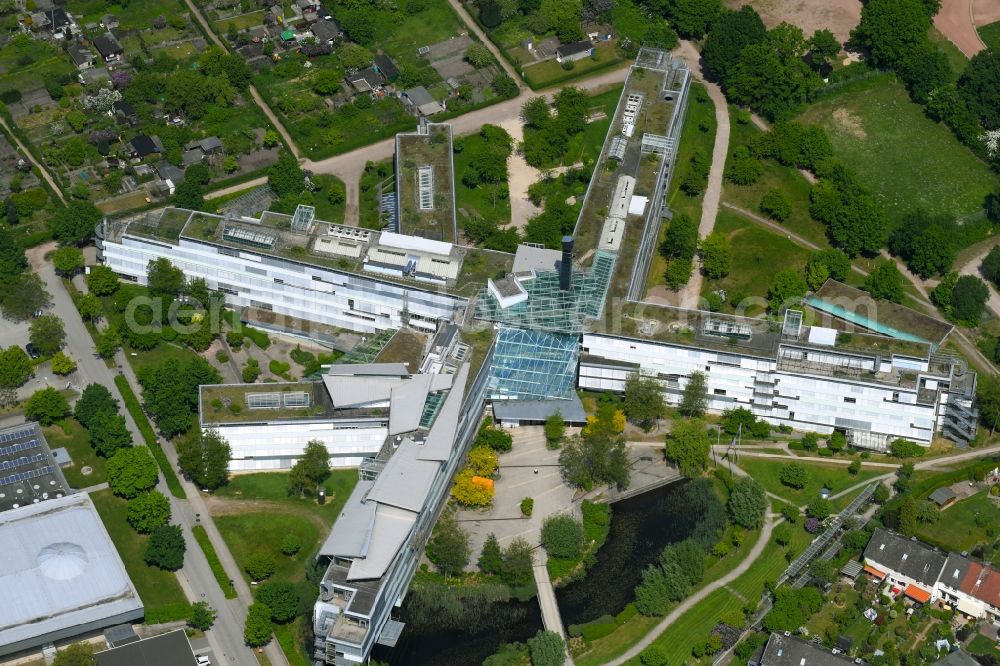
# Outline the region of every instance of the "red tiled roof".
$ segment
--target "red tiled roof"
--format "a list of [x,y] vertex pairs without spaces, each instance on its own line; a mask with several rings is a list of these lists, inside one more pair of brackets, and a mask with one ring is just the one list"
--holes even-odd
[[1000,572],[989,566],[984,566],[976,562],[970,561],[967,572],[959,587],[962,592],[996,607],[1000,607]]

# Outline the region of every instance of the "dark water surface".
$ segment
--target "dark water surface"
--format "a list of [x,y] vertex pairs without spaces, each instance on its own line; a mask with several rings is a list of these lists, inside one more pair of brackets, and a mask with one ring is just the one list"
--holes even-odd
[[[643,569],[657,558],[666,545],[682,540],[690,534],[699,518],[677,502],[677,495],[686,482],[678,482],[613,504],[611,528],[607,541],[598,553],[596,562],[584,579],[555,591],[564,626],[592,621],[604,615],[615,615],[634,599],[634,586],[640,582]],[[418,617],[408,596],[398,616],[408,624],[394,649],[376,648],[373,657],[394,666],[422,666],[431,664],[453,666],[479,666],[505,642],[524,642],[543,627],[537,600],[495,603],[477,602],[475,625],[457,629],[442,627],[434,623],[434,618]]]

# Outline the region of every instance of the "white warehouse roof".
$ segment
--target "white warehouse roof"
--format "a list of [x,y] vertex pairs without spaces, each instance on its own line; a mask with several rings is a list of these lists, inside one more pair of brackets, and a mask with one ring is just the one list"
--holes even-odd
[[0,606],[0,655],[142,617],[143,605],[118,553],[89,497],[81,493],[26,506],[0,513],[0,587],[4,592],[4,599]]

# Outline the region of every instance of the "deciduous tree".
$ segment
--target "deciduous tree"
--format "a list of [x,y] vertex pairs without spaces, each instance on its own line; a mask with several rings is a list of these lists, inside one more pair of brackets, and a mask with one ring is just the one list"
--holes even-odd
[[488,574],[497,574],[501,573],[502,563],[502,553],[497,539],[494,533],[490,533],[485,540],[478,562],[478,566],[481,572]]
[[63,276],[70,277],[82,269],[84,265],[84,259],[82,251],[78,248],[69,246],[59,248],[52,253],[52,263],[57,272]]
[[728,237],[724,234],[716,232],[705,237],[701,243],[702,271],[705,276],[711,279],[720,279],[728,275],[731,267],[731,247]]
[[502,552],[501,569],[501,578],[509,585],[518,587],[530,584],[533,579],[533,565],[532,546],[521,537],[515,537]]
[[188,625],[193,628],[202,631],[206,631],[212,627],[217,616],[217,611],[204,601],[200,601],[192,604],[191,613],[188,619]]
[[132,438],[123,416],[113,412],[101,412],[92,418],[88,427],[89,442],[96,452],[103,457],[109,458],[113,456],[120,450],[131,446]]
[[274,557],[269,553],[262,551],[257,551],[249,556],[245,565],[245,569],[247,573],[253,581],[259,581],[267,579],[274,574],[276,567],[276,563]]
[[73,372],[77,369],[77,362],[60,350],[52,358],[50,363],[53,372],[58,375],[65,376]]
[[460,527],[452,511],[445,511],[438,520],[430,538],[427,543],[426,552],[428,558],[433,562],[437,569],[446,575],[458,575],[468,563],[470,556],[469,535]]
[[697,417],[703,415],[707,407],[708,400],[707,395],[707,386],[705,374],[700,371],[694,371],[688,377],[683,390],[679,410],[682,415],[690,417]]
[[271,608],[260,602],[254,603],[249,606],[244,629],[244,639],[247,645],[254,647],[261,647],[269,643],[271,639],[272,629],[271,621],[272,613]]
[[13,345],[0,351],[0,389],[14,389],[26,383],[32,372],[32,364],[24,350],[17,346]]
[[228,467],[231,456],[231,448],[227,440],[214,429],[204,431],[199,428],[177,442],[178,463],[182,470],[186,474],[201,488],[214,490],[226,484],[228,480]]
[[674,421],[672,431],[666,436],[666,456],[668,460],[677,466],[682,474],[693,478],[701,475],[708,465],[710,449],[710,444],[705,423],[698,419]]
[[127,499],[135,498],[140,494],[151,489],[156,485],[158,477],[158,470],[155,462],[146,447],[130,447],[120,449],[107,461],[106,469],[109,486],[114,494]]
[[558,514],[547,517],[543,523],[541,534],[541,542],[550,556],[568,559],[579,557],[584,545],[584,534],[582,525],[567,514]]
[[144,559],[147,564],[169,571],[175,571],[182,568],[186,546],[180,526],[174,525],[162,525],[153,529],[146,548]]
[[727,80],[730,70],[739,61],[741,53],[746,46],[764,41],[767,31],[762,20],[752,6],[745,4],[737,11],[723,9],[713,22],[706,38],[703,54],[708,69],[715,74],[717,78],[723,81]]
[[47,426],[61,419],[69,413],[69,406],[65,397],[56,388],[48,387],[36,391],[29,397],[24,406],[24,414],[27,419],[37,421],[43,426]]
[[294,586],[290,582],[276,581],[268,581],[257,587],[255,597],[258,602],[267,606],[271,612],[271,618],[274,622],[286,623],[293,619],[297,613],[299,602],[299,596]]
[[731,493],[727,504],[727,508],[731,519],[736,524],[748,529],[755,529],[760,527],[763,523],[767,502],[764,490],[755,480],[749,477],[743,477],[737,481]]
[[308,495],[313,496],[325,480],[330,477],[329,453],[325,445],[319,439],[308,442],[302,456],[296,462],[289,473],[288,493],[295,496]]
[[663,388],[655,378],[642,376],[638,373],[632,373],[626,378],[623,405],[626,416],[648,432],[657,421],[663,416],[665,409],[665,403],[663,397]]
[[118,289],[119,281],[117,276],[112,269],[103,265],[91,266],[86,279],[87,285],[90,292],[97,296],[107,296],[112,294]]
[[901,302],[903,297],[903,277],[894,261],[888,260],[878,261],[865,279],[865,289],[876,299],[885,299],[897,303]]
[[55,354],[63,346],[65,339],[65,329],[62,321],[57,315],[47,314],[33,319],[29,327],[29,340],[42,354],[47,356]]
[[562,666],[566,661],[564,640],[558,633],[546,630],[539,630],[537,634],[528,640],[528,645],[532,666]]
[[165,256],[149,261],[147,268],[147,283],[150,293],[154,296],[160,296],[175,298],[183,291],[186,282],[182,269],[173,265]]
[[50,297],[41,280],[35,273],[25,273],[19,278],[7,284],[4,292],[0,299],[0,306],[5,317],[14,321],[23,321],[29,319],[38,311],[50,305]]
[[169,522],[171,514],[170,500],[159,491],[153,490],[141,494],[128,501],[126,513],[127,522],[138,532],[147,534],[157,527],[165,525]]
[[779,479],[782,484],[797,489],[802,489],[807,485],[811,477],[809,471],[802,463],[793,462],[783,465],[779,474]]

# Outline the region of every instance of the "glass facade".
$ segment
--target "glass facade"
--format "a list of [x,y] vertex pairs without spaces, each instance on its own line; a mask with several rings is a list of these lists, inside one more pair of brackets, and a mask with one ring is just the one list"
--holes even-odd
[[489,370],[487,389],[487,395],[490,400],[507,399],[569,399],[575,390],[579,345],[578,336],[552,333],[502,326],[499,331],[494,354]]
[[538,272],[534,278],[521,282],[528,295],[528,300],[505,309],[501,308],[488,289],[482,289],[476,302],[475,318],[536,330],[563,333],[582,333],[585,320],[599,317],[603,309],[616,259],[615,253],[599,249],[595,254],[592,264],[586,273],[576,272],[572,275],[571,289],[562,292],[559,285],[559,274],[554,271]]

